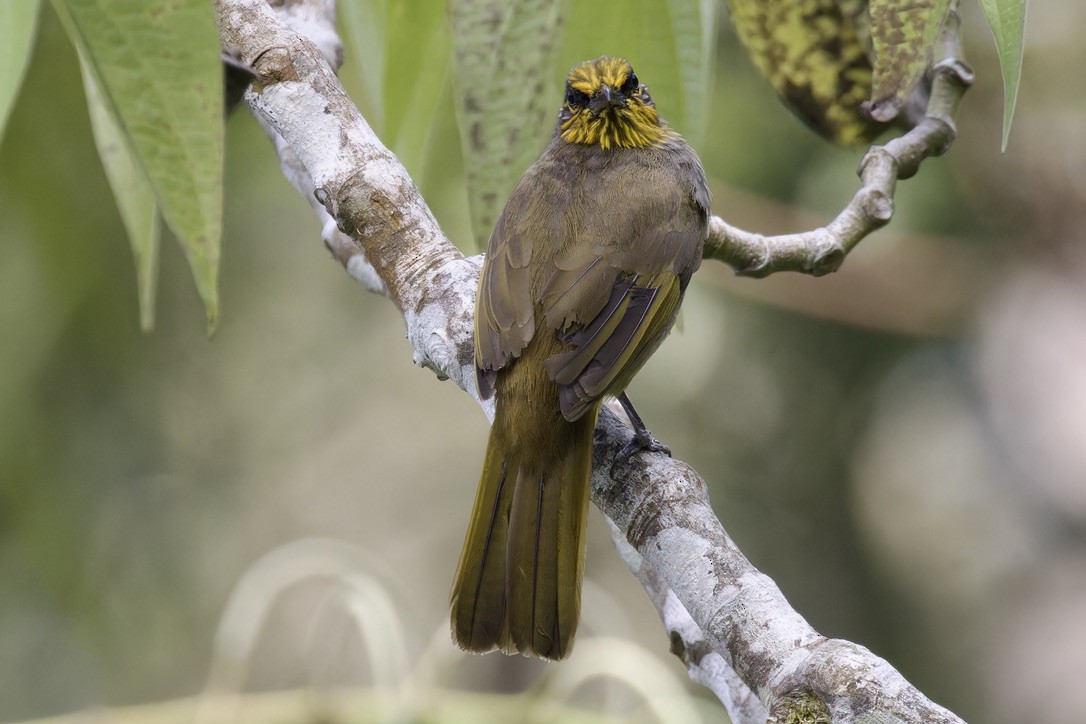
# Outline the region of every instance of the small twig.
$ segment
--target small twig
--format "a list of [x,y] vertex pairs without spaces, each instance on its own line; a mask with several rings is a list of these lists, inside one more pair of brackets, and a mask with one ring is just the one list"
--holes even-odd
[[893,200],[897,181],[910,178],[925,158],[941,155],[948,149],[956,134],[953,116],[962,97],[973,81],[973,73],[963,59],[959,17],[952,9],[943,29],[939,45],[941,59],[930,70],[931,88],[925,116],[911,130],[881,146],[873,146],[863,157],[858,171],[862,186],[841,213],[826,226],[807,232],[767,237],[731,226],[717,215],[710,218],[710,232],[703,256],[727,263],[740,276],[762,277],[781,271],[793,271],[820,276],[837,270],[854,247],[869,234],[887,224],[893,215]]

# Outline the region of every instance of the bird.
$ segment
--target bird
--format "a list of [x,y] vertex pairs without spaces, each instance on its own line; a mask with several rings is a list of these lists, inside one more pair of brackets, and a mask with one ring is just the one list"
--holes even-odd
[[570,654],[579,618],[594,428],[601,403],[609,396],[619,397],[635,428],[635,437],[619,457],[662,446],[651,437],[624,393],[627,385],[669,333],[688,284],[701,262],[711,200],[705,173],[696,152],[660,116],[648,90],[625,58],[604,56],[576,64],[569,72],[553,138],[516,184],[490,236],[476,293],[474,359],[478,389],[483,400],[496,395],[494,416],[475,500],[451,594],[452,639],[465,651],[483,653],[493,650],[556,661]]

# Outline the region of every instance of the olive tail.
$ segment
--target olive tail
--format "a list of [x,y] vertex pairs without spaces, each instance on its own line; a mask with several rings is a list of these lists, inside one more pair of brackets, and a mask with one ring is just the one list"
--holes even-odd
[[500,406],[491,430],[482,473],[453,588],[451,608],[453,638],[462,649],[479,653],[494,650],[555,660],[568,656],[578,623],[585,548],[585,535],[595,409],[572,423],[558,417],[545,433],[527,441],[524,430],[508,429]]

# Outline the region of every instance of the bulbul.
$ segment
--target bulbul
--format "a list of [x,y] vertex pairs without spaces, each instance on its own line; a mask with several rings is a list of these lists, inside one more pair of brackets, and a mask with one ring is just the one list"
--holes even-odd
[[[696,153],[661,119],[648,91],[625,59],[605,56],[576,65],[569,73],[553,139],[516,185],[492,233],[481,272],[475,311],[475,361],[481,394],[496,394],[496,408],[473,510],[454,583],[450,606],[453,638],[466,651],[483,652],[494,650],[556,660],[569,655],[579,617],[593,432],[600,404],[606,395],[624,395],[624,389],[670,331],[691,275],[700,265],[710,202],[706,178]],[[633,412],[638,445],[654,443]]]

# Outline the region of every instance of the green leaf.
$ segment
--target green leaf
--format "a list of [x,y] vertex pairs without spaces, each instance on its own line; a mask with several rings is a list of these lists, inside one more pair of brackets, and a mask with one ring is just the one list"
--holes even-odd
[[349,50],[348,55],[359,69],[366,85],[371,105],[377,117],[367,119],[375,129],[382,130],[386,31],[385,29],[387,0],[344,0],[338,3],[341,24],[345,31],[345,40]]
[[90,119],[95,142],[127,233],[136,264],[141,326],[144,332],[152,331],[154,325],[155,293],[157,285],[159,245],[160,240],[157,206],[153,190],[141,170],[125,135],[104,98],[85,62],[81,58],[81,63]]
[[36,25],[39,8],[39,0],[3,0],[0,4],[0,140],[2,140],[8,117],[16,99],[31,53],[36,32]]
[[716,21],[716,0],[668,0],[667,9],[670,18],[674,44],[682,111],[673,123],[693,145],[700,146],[703,140],[709,116],[709,103],[715,57]]
[[153,191],[162,214],[182,245],[207,312],[209,331],[214,331],[219,313],[217,289],[221,234],[223,154],[223,84],[218,37],[211,3],[204,0],[52,0],[75,44],[81,49],[106,102],[113,111]]
[[340,5],[353,57],[359,66],[377,116],[373,121],[383,141],[400,159],[417,181],[421,177],[434,118],[448,77],[448,64],[443,60],[448,57],[450,44],[448,23],[444,0],[348,0]]
[[872,40],[875,56],[871,100],[871,114],[876,120],[886,122],[896,117],[922,78],[931,61],[931,51],[949,11],[950,0],[871,0],[869,8]]
[[561,0],[450,0],[457,115],[466,174],[470,216],[477,248],[484,248],[493,225],[517,179],[540,152],[549,137],[548,128],[561,101],[561,82],[551,71],[565,3]]
[[599,2],[570,2],[567,27],[557,70],[559,76],[549,99],[551,109],[556,113],[561,101],[561,85],[569,68],[577,62],[603,55],[615,55],[627,58],[635,69],[640,80],[647,85],[661,114],[695,146],[701,143],[708,117],[708,98],[715,47],[715,3],[711,0],[631,0],[618,9],[611,4]]
[[1004,89],[1004,109],[1002,143],[1002,151],[1006,150],[1016,104],[1022,65],[1024,41],[1024,31],[1027,0],[980,0],[980,4],[995,37],[1002,72]]

